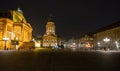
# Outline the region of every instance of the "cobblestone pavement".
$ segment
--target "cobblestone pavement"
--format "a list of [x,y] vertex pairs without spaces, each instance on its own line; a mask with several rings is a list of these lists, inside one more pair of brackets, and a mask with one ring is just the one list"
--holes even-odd
[[6,51],[0,51],[0,71],[118,71],[118,70],[120,66],[120,53],[118,52],[112,52],[96,51],[81,51],[75,52],[77,51],[71,51],[55,50],[39,49],[41,50],[27,51],[23,51],[25,50],[19,51],[12,51],[14,50]]

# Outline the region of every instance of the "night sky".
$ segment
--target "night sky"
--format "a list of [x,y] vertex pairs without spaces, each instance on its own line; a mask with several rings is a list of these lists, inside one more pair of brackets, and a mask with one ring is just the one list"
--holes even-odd
[[33,34],[37,36],[42,35],[45,33],[45,26],[48,18],[50,14],[52,14],[55,21],[56,29],[56,34],[64,38],[70,38],[74,37],[79,36],[85,33],[93,32],[99,28],[103,27],[107,25],[109,25],[115,22],[120,21],[120,1],[118,0],[0,0],[0,10],[7,10],[21,8],[22,11],[23,9],[24,15],[32,26],[33,28]]

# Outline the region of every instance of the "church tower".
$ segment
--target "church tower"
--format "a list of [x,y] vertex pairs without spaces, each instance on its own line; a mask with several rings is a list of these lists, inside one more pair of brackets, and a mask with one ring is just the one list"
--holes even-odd
[[55,47],[57,44],[57,35],[55,33],[55,24],[52,17],[49,17],[47,21],[46,28],[46,32],[43,36],[42,38],[43,40],[42,46],[45,47]]
[[50,17],[47,22],[46,27],[46,33],[47,35],[51,34],[55,35],[55,25],[53,19]]

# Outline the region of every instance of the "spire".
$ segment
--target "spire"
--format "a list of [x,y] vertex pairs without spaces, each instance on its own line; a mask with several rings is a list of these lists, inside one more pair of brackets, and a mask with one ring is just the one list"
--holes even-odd
[[48,22],[54,22],[53,17],[52,13],[51,15],[50,13],[48,20]]
[[51,14],[48,16],[51,18],[53,18],[53,15]]
[[19,8],[18,7],[17,11],[23,13],[23,11]]

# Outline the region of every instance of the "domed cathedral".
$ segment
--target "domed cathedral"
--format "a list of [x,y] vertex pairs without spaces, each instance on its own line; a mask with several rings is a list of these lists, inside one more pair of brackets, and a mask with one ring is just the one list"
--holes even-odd
[[[32,28],[30,24],[28,23],[23,14],[23,11],[19,8],[16,10],[4,10],[0,11],[0,50],[5,49],[12,49],[25,48],[25,46],[28,46],[26,45],[31,41],[32,37]],[[29,42],[27,43],[25,42]]]
[[46,25],[46,32],[43,36],[42,38],[43,40],[42,44],[43,42],[42,46],[45,47],[53,47],[57,45],[57,35],[55,33],[55,25],[54,21],[52,17],[49,17]]

